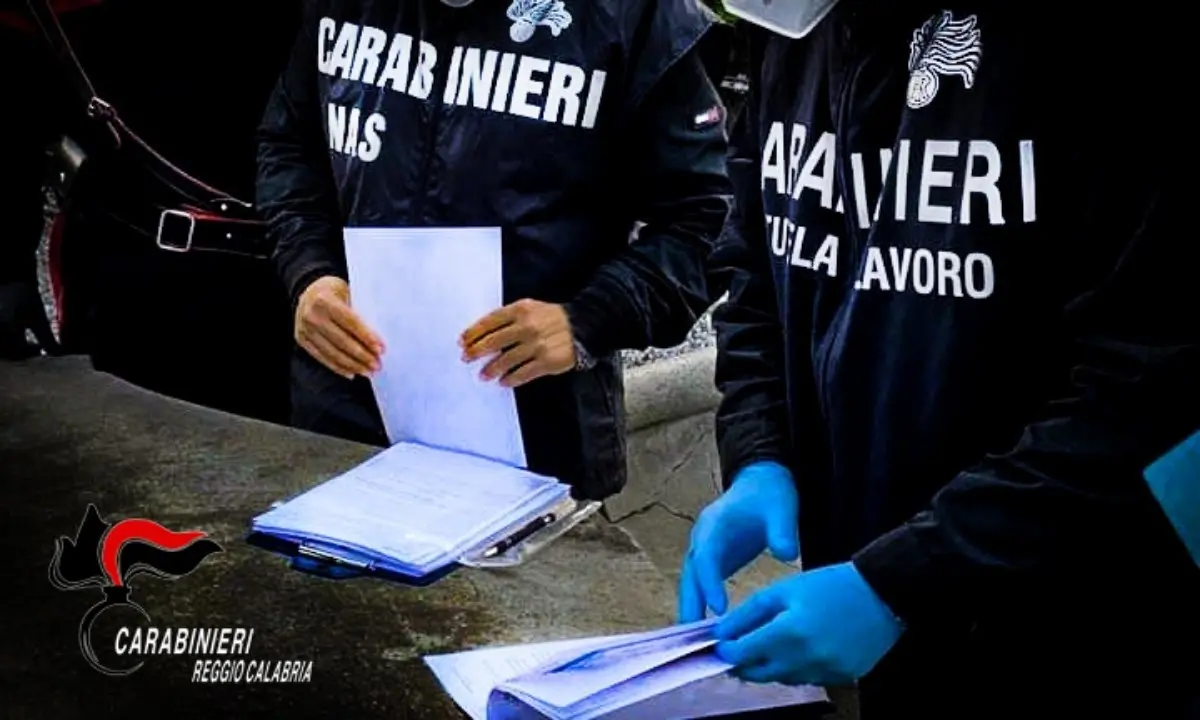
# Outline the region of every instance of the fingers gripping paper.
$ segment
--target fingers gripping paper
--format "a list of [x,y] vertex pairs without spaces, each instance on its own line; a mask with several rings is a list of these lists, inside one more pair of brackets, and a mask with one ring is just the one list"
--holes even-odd
[[476,455],[524,468],[525,455],[513,390],[479,379],[482,362],[471,364],[462,363],[458,337],[468,326],[503,304],[501,234],[499,228],[348,228],[344,231],[352,307],[385,343],[380,370],[371,380],[390,442],[408,442]]

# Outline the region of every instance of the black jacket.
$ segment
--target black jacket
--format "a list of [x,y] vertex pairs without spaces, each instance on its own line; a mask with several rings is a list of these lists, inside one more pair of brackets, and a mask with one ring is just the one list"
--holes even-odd
[[1163,600],[1162,616],[1196,594],[1197,577],[1139,477],[1144,467],[1200,425],[1200,292],[1191,262],[1184,262],[1183,178],[1190,169],[1173,146],[1182,116],[1150,45],[1167,42],[1162,28],[1089,17],[1087,28],[1020,3],[858,3],[847,0],[805,40],[765,39],[758,45],[752,91],[734,164],[739,232],[726,235],[714,258],[715,271],[730,276],[732,299],[718,310],[719,441],[725,478],[755,459],[778,459],[793,468],[800,489],[802,549],[806,567],[851,559],[888,604],[912,626],[965,617],[971,622],[1015,605],[1037,605],[1052,587],[1091,602],[1113,597],[1115,582]]
[[[457,10],[436,1],[362,0],[355,2],[314,2],[291,64],[270,104],[262,127],[258,200],[278,243],[277,264],[294,300],[319,275],[345,275],[342,226],[497,226],[503,228],[505,301],[529,298],[566,304],[576,337],[600,363],[594,370],[537,380],[516,393],[530,467],[572,483],[587,496],[599,498],[621,489],[624,479],[622,392],[617,350],[679,343],[708,303],[703,264],[728,212],[728,186],[719,100],[693,49],[712,21],[693,0],[483,1]],[[645,223],[634,242],[628,240],[636,222]]]

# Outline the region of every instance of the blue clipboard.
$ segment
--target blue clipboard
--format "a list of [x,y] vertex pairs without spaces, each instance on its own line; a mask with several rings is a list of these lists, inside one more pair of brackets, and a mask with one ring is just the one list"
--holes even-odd
[[260,532],[252,532],[245,538],[248,544],[282,556],[287,559],[292,570],[329,580],[345,580],[361,578],[373,578],[414,587],[427,587],[443,579],[463,566],[453,563],[424,576],[416,577],[362,563],[348,556],[341,555],[335,550],[323,547],[318,550],[295,540],[286,539]]
[[[581,503],[569,498],[556,508],[558,519],[536,532],[525,534],[517,533],[521,540],[502,555],[492,559],[465,557],[425,576],[412,576],[365,562],[355,556],[353,551],[343,550],[320,543],[309,543],[252,530],[245,539],[248,544],[287,558],[290,569],[324,579],[345,580],[360,578],[374,578],[414,587],[428,587],[463,567],[500,569],[520,565],[526,558],[588,518],[600,509],[600,502]],[[287,499],[273,503],[273,507],[285,504]],[[496,540],[507,539],[502,536]]]

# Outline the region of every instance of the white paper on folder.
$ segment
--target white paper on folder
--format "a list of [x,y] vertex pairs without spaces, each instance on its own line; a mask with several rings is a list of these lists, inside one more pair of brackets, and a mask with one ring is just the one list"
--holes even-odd
[[453,700],[474,720],[487,720],[487,709],[490,693],[498,686],[566,653],[577,652],[581,654],[591,649],[615,641],[615,636],[566,640],[524,645],[492,647],[451,654],[426,656],[424,660]]
[[371,380],[390,442],[409,442],[481,456],[524,468],[525,454],[513,390],[478,378],[483,362],[463,364],[458,339],[471,324],[503,305],[501,231],[497,228],[346,228],[344,234],[353,308],[382,339],[386,347],[379,372]]
[[[575,708],[586,700],[599,698],[606,691],[716,643],[711,631],[715,618],[690,625],[676,626],[632,636],[624,642],[617,642],[581,657],[567,666],[517,678],[505,685],[505,689],[521,697],[558,708]],[[672,688],[655,685],[652,693],[656,694]],[[681,685],[707,676],[701,675],[681,681]],[[727,665],[716,672],[728,670]]]
[[[494,689],[509,693],[547,718],[643,720],[677,720],[823,702],[828,697],[822,688],[746,684],[726,675],[731,666],[705,650],[712,644],[700,631],[712,627],[712,620],[685,626],[677,626],[641,633],[514,646],[495,647],[424,658],[449,695],[474,720],[488,720],[489,697]],[[577,661],[562,670],[564,661]]]

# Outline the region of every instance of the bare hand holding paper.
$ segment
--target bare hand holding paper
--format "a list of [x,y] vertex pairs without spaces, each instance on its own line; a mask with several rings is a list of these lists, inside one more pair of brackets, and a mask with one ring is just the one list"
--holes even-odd
[[513,390],[479,378],[483,363],[464,364],[459,342],[462,330],[503,305],[501,235],[499,228],[346,228],[344,233],[353,309],[387,346],[379,370],[371,379],[390,442],[408,442],[481,456],[523,468],[526,461]]

